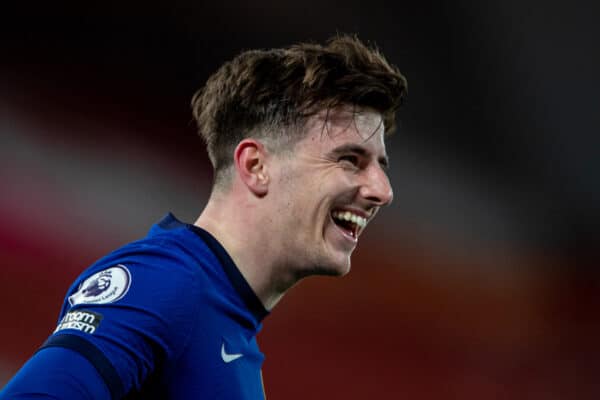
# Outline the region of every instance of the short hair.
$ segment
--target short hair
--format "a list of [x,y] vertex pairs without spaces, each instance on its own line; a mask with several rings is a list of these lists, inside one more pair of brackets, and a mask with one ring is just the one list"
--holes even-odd
[[275,143],[294,143],[303,137],[302,127],[308,118],[322,110],[348,105],[374,109],[382,115],[385,131],[388,136],[395,128],[396,111],[400,107],[407,90],[407,81],[396,67],[390,64],[377,49],[366,45],[355,36],[339,35],[328,40],[326,44],[301,43],[286,48],[245,51],[221,66],[192,98],[192,107],[200,135],[206,143],[207,151],[215,172],[215,183],[219,183],[221,172],[233,164],[233,152],[239,141],[249,137],[273,139]]

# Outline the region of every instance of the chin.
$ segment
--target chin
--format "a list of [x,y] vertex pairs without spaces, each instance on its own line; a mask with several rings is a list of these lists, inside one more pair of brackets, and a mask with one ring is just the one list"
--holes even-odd
[[342,261],[323,263],[319,266],[314,269],[312,275],[338,276],[343,276],[349,273],[351,268],[351,264],[349,259],[345,259],[347,260]]
[[306,258],[307,262],[303,268],[297,269],[297,278],[300,279],[310,276],[343,276],[349,273],[351,268],[351,252],[343,251],[326,251],[320,254],[308,255]]

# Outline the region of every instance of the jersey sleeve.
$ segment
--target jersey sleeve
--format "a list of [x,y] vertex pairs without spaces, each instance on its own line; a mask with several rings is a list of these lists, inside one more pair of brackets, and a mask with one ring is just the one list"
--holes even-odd
[[198,316],[198,278],[196,273],[180,255],[172,255],[155,246],[144,245],[144,249],[130,249],[127,253],[105,259],[82,275],[69,290],[62,309],[57,328],[41,349],[56,348],[69,349],[84,357],[94,367],[105,383],[113,399],[120,398],[128,393],[140,391],[145,381],[151,376],[160,372],[161,365],[168,359],[177,359],[184,349],[194,321]]
[[21,400],[38,399],[70,399],[93,400],[107,400],[113,398],[111,393],[104,380],[95,367],[89,362],[87,358],[72,350],[59,347],[48,347],[40,350],[24,365],[0,393],[0,400],[8,399]]

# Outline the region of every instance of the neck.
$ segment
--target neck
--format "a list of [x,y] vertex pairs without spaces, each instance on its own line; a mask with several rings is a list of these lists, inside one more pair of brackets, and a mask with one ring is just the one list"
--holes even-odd
[[[246,280],[266,309],[270,311],[279,301],[283,294],[298,280],[289,274],[282,273],[286,270],[280,261],[283,257],[278,256],[279,252],[268,239],[270,217],[262,218],[252,204],[236,201],[235,196],[223,196],[213,195],[205,208],[194,224],[204,229],[213,235],[225,248]],[[260,232],[256,231],[257,227],[261,228]]]

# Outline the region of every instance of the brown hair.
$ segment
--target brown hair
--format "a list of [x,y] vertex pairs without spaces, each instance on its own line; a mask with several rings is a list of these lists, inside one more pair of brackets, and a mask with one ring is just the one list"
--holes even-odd
[[382,114],[386,135],[395,129],[395,115],[406,93],[406,80],[396,67],[388,63],[379,50],[367,46],[354,36],[342,35],[331,38],[325,46],[317,44],[303,43],[280,49],[245,51],[219,68],[208,80],[205,86],[196,93],[192,100],[193,114],[197,122],[199,133],[206,142],[209,156],[215,170],[215,181],[219,181],[220,172],[232,164],[234,147],[245,137],[267,137],[294,142],[302,138],[300,128],[307,118],[321,110],[346,105],[371,108]]

